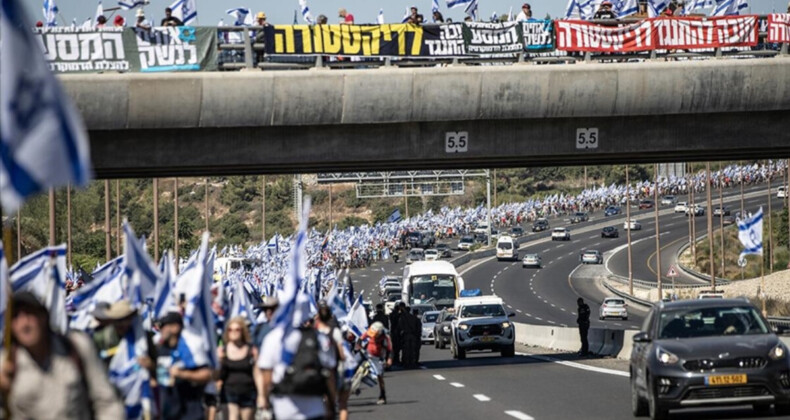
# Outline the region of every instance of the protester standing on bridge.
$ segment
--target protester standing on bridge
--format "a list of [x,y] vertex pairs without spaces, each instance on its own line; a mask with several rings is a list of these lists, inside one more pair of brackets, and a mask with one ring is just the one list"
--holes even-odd
[[124,408],[108,379],[108,375],[97,356],[89,338],[82,333],[72,332],[65,336],[54,332],[50,326],[48,309],[29,291],[14,294],[11,308],[12,318],[10,325],[12,340],[10,349],[1,349],[0,389],[6,395],[12,419],[78,419],[113,420],[123,418]]
[[143,10],[142,9],[138,9],[136,16],[137,20],[135,26],[136,28],[144,30],[150,30],[151,28],[151,23],[147,20],[145,19],[145,15]]
[[617,15],[612,11],[612,4],[609,0],[602,2],[600,7],[598,11],[594,14],[594,19],[617,19]]
[[521,12],[517,15],[515,21],[524,21],[532,18],[532,13],[530,4],[526,3],[525,2],[522,6]]
[[348,11],[344,8],[340,8],[338,14],[339,18],[343,18],[343,22],[341,22],[345,24],[349,24],[353,25],[354,23],[354,18],[353,14],[346,12]]
[[172,15],[172,9],[168,6],[165,10],[165,17],[161,21],[160,26],[166,27],[168,26],[172,27],[183,26],[183,22],[179,19],[173,16]]
[[581,342],[581,349],[578,354],[581,356],[587,356],[589,352],[588,333],[590,325],[590,319],[591,311],[589,305],[588,306],[580,296],[577,300],[577,321]]

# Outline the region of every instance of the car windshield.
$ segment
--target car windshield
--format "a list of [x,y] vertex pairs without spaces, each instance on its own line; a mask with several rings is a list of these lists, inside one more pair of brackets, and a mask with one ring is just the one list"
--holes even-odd
[[426,275],[422,276],[415,276],[411,278],[411,293],[410,304],[419,303],[429,303],[438,304],[444,302],[451,301],[456,298],[456,287],[455,276],[451,275]]
[[390,302],[395,302],[400,300],[402,295],[394,293],[389,295],[388,294],[387,301]]
[[466,237],[461,238],[460,242],[463,243],[469,243],[473,242],[473,237],[468,236],[464,236]]
[[478,317],[500,317],[505,316],[505,312],[502,305],[494,304],[489,304],[485,305],[474,305],[464,306],[461,312],[461,316],[465,318]]
[[625,304],[624,300],[620,299],[609,299],[604,302],[604,304],[609,305],[614,305],[621,306]]
[[555,228],[554,231],[556,233],[564,233],[565,231],[565,229],[563,228]]
[[447,249],[448,247],[448,245],[446,244],[438,244],[436,248],[438,249],[436,250]]
[[423,317],[422,322],[425,323],[434,323],[437,321],[438,315],[439,314],[425,314]]
[[659,324],[659,339],[687,338],[732,335],[750,335],[767,334],[769,329],[755,309],[747,306],[739,307],[726,306],[708,308],[675,310],[661,313]]
[[587,251],[583,254],[586,256],[591,257],[596,257],[598,255],[596,251]]
[[419,251],[411,251],[409,254],[409,256],[414,257],[419,257],[423,255],[423,252]]

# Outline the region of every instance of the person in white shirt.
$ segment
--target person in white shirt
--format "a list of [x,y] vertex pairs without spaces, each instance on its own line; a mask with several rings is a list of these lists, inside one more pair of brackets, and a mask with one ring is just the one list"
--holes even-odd
[[518,21],[524,21],[532,18],[532,14],[531,7],[528,3],[524,3],[522,6],[521,12],[518,14],[515,20]]

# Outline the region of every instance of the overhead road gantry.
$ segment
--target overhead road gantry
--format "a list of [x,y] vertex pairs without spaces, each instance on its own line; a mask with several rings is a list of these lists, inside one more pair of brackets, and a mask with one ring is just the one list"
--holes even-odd
[[568,65],[451,66],[436,68],[300,71],[257,71],[233,73],[111,74],[61,76],[62,81],[84,116],[90,134],[94,167],[99,177],[179,176],[201,174],[287,173],[472,168],[767,158],[790,156],[790,58]]

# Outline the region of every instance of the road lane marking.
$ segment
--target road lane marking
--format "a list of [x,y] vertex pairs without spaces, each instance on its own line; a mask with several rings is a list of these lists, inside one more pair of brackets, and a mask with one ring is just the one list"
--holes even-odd
[[450,383],[450,385],[457,388],[462,388],[466,386],[460,383],[454,382],[452,383]]
[[504,413],[519,420],[534,420],[534,418],[522,412],[514,410],[509,410]]
[[512,309],[512,306],[508,304],[507,307],[511,309]]
[[532,314],[528,313],[525,313],[526,316],[531,317],[532,317]]
[[433,375],[434,378],[440,381],[444,381],[445,379],[446,378],[441,375]]
[[529,357],[535,359],[547,362],[563,365],[563,366],[575,368],[588,371],[602,373],[616,376],[629,377],[629,372],[622,371],[591,366],[575,362],[565,361],[548,356],[517,352],[516,355]]
[[539,317],[535,317],[536,320],[542,321],[543,319]]
[[521,313],[523,312],[519,309],[517,309],[515,310],[519,313]]
[[481,394],[474,394],[473,397],[479,401],[483,402],[487,402],[491,400],[490,398],[485,395]]

